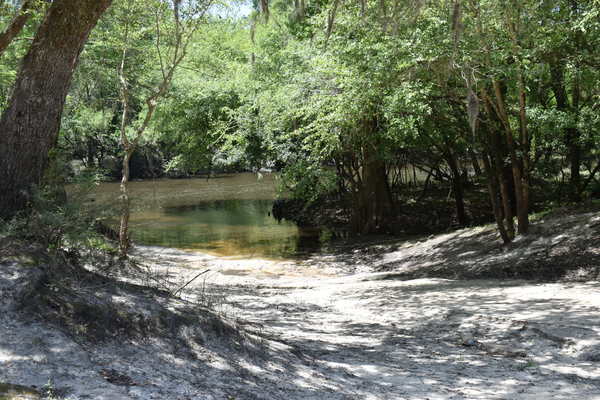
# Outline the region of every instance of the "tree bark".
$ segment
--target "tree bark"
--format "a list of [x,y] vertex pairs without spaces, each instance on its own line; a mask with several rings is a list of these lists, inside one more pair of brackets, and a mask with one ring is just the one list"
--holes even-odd
[[26,207],[33,186],[39,184],[48,162],[48,152],[56,143],[63,108],[68,90],[83,47],[91,30],[113,0],[55,0],[50,7],[19,70],[8,107],[4,112],[0,120],[0,217],[8,218],[17,211]]
[[478,177],[482,175],[482,172],[478,157],[474,150],[471,148],[468,149],[468,154],[472,165],[475,177]]
[[121,196],[121,207],[122,205],[119,232],[119,252],[121,257],[125,257],[127,256],[130,244],[129,235],[130,203],[128,185],[130,174],[130,170],[129,166],[133,151],[127,150],[122,161],[122,178],[120,186]]
[[514,220],[514,209],[512,203],[512,194],[514,194],[514,186],[510,185],[510,178],[512,178],[512,169],[508,175],[505,174],[505,165],[504,161],[506,153],[506,147],[499,126],[502,122],[498,113],[494,112],[492,100],[482,88],[482,95],[484,107],[488,118],[485,131],[483,142],[488,153],[484,161],[487,163],[486,168],[488,172],[489,186],[490,193],[494,207],[496,207],[495,201],[498,201],[498,213],[494,210],[495,215],[498,222],[501,235],[505,243],[512,241],[515,235]]
[[[356,233],[367,234],[374,233],[380,231],[386,218],[390,217],[393,209],[393,202],[388,182],[388,178],[385,163],[377,153],[378,145],[377,139],[373,142],[364,144],[361,150],[361,156],[360,175],[353,191],[353,207],[352,228]],[[377,120],[374,118],[363,121],[364,130],[363,134],[367,136],[376,134],[377,124]]]
[[392,201],[387,180],[387,176],[384,162],[372,154],[368,154],[363,167],[364,172],[363,177],[363,184],[361,194],[362,203],[361,206],[364,217],[363,223],[360,229],[362,234],[375,233],[381,229],[386,219],[390,216],[392,208]]
[[508,147],[514,181],[514,185],[517,208],[518,233],[524,235],[528,233],[529,226],[529,222],[528,213],[529,215],[528,203],[529,195],[527,190],[528,186],[527,182],[524,182],[524,168],[523,158],[518,157],[518,145],[515,141],[513,131],[510,125],[510,121],[506,109],[504,99],[500,82],[495,80],[493,85],[496,101],[496,108],[499,117],[505,130],[505,136]]
[[488,193],[489,193],[493,211],[498,230],[502,239],[504,244],[511,243],[512,239],[504,224],[499,189],[500,186],[497,177],[494,172],[494,169],[487,155],[483,155],[484,168],[487,175]]
[[352,228],[354,232],[364,234],[374,233],[380,230],[384,222],[385,218],[390,216],[393,207],[384,162],[378,159],[377,156],[372,154],[372,150],[363,149],[363,164],[361,168],[361,172],[362,178],[353,191],[353,207]]
[[526,113],[526,91],[524,79],[524,69],[522,63],[521,32],[521,18],[522,8],[519,2],[511,4],[514,14],[506,12],[506,27],[512,43],[512,51],[516,66],[517,84],[519,107],[519,141],[516,143],[505,106],[500,84],[497,80],[493,81],[498,107],[506,131],[506,135],[513,171],[517,208],[518,232],[523,235],[528,233],[529,227],[530,187],[530,141]]

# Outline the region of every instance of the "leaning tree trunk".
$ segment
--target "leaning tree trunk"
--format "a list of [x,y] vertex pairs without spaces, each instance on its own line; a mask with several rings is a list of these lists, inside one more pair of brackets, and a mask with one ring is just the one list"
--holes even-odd
[[113,0],[55,0],[50,7],[19,70],[8,107],[4,112],[0,120],[0,217],[10,217],[13,213],[26,207],[32,187],[40,182],[47,164],[49,150],[55,145],[60,126],[61,116],[66,97],[79,56],[91,30]]
[[[527,140],[522,133],[521,143],[517,143],[514,136],[513,130],[510,124],[508,113],[504,101],[504,96],[502,86],[500,82],[495,80],[493,83],[496,101],[496,107],[498,111],[498,116],[505,130],[505,136],[514,182],[514,190],[516,201],[516,207],[518,224],[517,229],[518,233],[524,235],[528,233],[529,225],[529,190],[528,173],[525,169],[528,165],[526,150],[528,146],[522,144]],[[525,129],[523,92],[521,90],[520,97],[520,117],[522,129]]]
[[[487,154],[485,154],[487,166],[485,166],[488,176],[488,186],[494,210],[495,217],[497,221],[500,233],[504,242],[508,243],[512,241],[515,235],[514,219],[514,208],[512,202],[512,196],[514,193],[514,185],[512,185],[512,169],[508,175],[505,172],[505,165],[503,160],[506,158],[506,147],[501,133],[498,129],[502,123],[494,112],[491,100],[482,88],[482,95],[484,107],[487,117],[484,135],[482,135],[483,143]],[[495,204],[498,199],[499,203]]]

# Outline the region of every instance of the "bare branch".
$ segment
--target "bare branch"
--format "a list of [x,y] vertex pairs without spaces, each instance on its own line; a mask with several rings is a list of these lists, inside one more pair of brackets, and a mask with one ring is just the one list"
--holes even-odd
[[328,14],[327,26],[326,37],[326,44],[327,42],[333,29],[333,27],[337,13],[337,11],[338,7],[341,2],[341,0],[334,0],[334,2],[331,9]]
[[0,34],[0,56],[5,51],[17,35],[21,32],[25,25],[31,14],[31,7],[35,0],[25,0],[22,4],[17,14],[5,31]]
[[161,43],[160,17],[159,12],[157,9],[155,12],[155,21],[157,38],[155,43],[158,55],[160,65],[161,73],[163,77],[164,80],[165,78],[165,67],[162,54],[161,47],[160,49]]

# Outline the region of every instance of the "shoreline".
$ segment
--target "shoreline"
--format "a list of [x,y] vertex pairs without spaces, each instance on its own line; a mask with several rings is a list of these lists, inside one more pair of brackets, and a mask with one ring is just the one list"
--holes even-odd
[[[25,289],[21,284],[35,278],[39,267],[24,268],[16,260],[0,267],[0,290],[3,299],[0,320],[0,382],[23,385],[38,391],[50,381],[59,400],[101,399],[254,400],[438,399],[469,400],[553,398],[595,400],[600,386],[600,281],[577,275],[574,263],[560,281],[548,282],[482,278],[490,271],[507,267],[492,277],[526,269],[542,252],[554,268],[567,256],[572,262],[584,258],[598,267],[600,215],[589,213],[554,217],[538,223],[535,234],[506,248],[491,240],[493,228],[479,227],[406,242],[378,244],[315,256],[296,264],[272,265],[264,261],[226,260],[207,255],[163,248],[138,247],[136,253],[147,271],[117,276],[113,285],[74,282],[78,298],[105,299],[118,313],[145,322],[138,327],[157,329],[155,334],[129,338],[115,334],[97,343],[63,332],[48,315],[33,317],[14,307]],[[191,282],[175,297],[167,295],[207,267],[214,273]]]

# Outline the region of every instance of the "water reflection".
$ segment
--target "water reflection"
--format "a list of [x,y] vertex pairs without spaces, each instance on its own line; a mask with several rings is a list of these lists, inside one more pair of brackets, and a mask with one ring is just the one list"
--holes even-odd
[[[131,237],[138,243],[199,251],[227,257],[286,258],[295,258],[320,249],[323,236],[319,230],[298,228],[294,224],[284,221],[279,224],[270,214],[273,201],[277,195],[275,174],[263,174],[259,180],[256,174],[242,173],[221,176],[209,179],[188,179],[184,180],[166,179],[131,182],[129,190],[132,203],[131,224]],[[99,186],[94,194],[95,204],[109,205],[116,204],[119,192],[118,183],[104,183]]]
[[205,251],[223,256],[262,257],[276,258],[292,256],[303,250],[302,240],[303,236],[295,225],[284,221],[279,224],[270,214],[272,200],[217,200],[215,201],[205,201],[195,205],[172,207],[166,207],[159,210],[152,210],[135,213],[132,220],[133,239],[139,243]]

